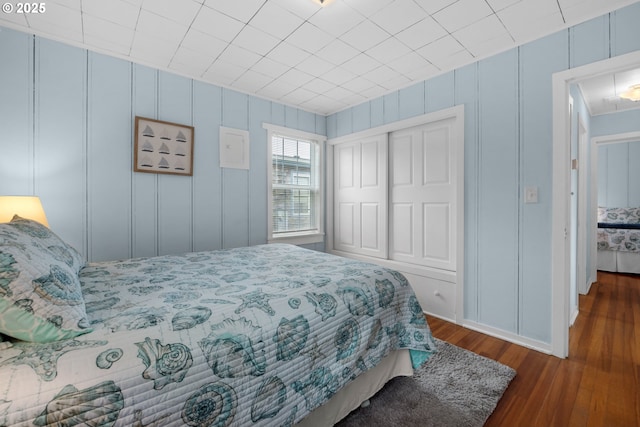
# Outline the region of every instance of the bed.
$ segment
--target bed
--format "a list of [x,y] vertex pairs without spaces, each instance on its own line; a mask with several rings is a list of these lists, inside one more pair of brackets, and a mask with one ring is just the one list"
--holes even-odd
[[604,271],[640,274],[640,208],[629,207],[625,208],[612,208],[598,207],[598,216],[597,245],[598,250],[597,259],[597,269]]
[[84,264],[79,254],[47,228],[33,221],[16,218],[0,227],[0,332],[5,338],[0,344],[0,426],[89,425],[112,426],[243,426],[332,425],[380,389],[391,377],[408,374],[431,356],[435,346],[421,308],[407,280],[398,271],[289,245],[281,244]]

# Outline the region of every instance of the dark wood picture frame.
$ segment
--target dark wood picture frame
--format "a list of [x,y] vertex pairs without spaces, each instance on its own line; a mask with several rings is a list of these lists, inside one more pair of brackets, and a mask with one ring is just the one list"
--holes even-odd
[[135,121],[134,148],[134,172],[156,173],[193,176],[193,168],[194,127],[180,124],[136,116]]

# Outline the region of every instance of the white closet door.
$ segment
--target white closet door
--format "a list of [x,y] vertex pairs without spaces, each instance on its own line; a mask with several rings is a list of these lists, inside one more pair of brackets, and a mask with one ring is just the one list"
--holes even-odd
[[338,250],[381,258],[387,258],[388,249],[387,240],[387,198],[388,188],[387,165],[387,134],[366,138],[354,142],[336,145],[334,151],[334,248]]
[[446,270],[455,271],[456,267],[457,186],[455,120],[447,119],[404,130],[393,132],[389,136],[390,166],[390,207],[389,211],[390,233],[389,259]]

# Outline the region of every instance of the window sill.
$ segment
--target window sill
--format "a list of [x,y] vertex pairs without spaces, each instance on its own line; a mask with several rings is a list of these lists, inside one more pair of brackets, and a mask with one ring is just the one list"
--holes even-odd
[[291,233],[286,235],[276,237],[272,237],[268,239],[268,243],[288,243],[296,245],[317,243],[324,242],[324,233],[302,234]]

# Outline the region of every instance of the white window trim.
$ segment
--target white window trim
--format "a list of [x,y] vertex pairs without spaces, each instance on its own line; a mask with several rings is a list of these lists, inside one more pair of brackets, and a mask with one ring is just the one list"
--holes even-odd
[[[324,232],[325,212],[324,189],[325,176],[324,163],[324,147],[327,140],[326,136],[280,126],[267,123],[263,123],[263,128],[267,130],[267,169],[268,201],[267,212],[268,216],[267,220],[268,230],[267,243],[274,243],[310,244],[323,242],[325,234]],[[318,227],[317,231],[305,232],[297,232],[283,233],[278,236],[274,237],[273,232],[273,196],[272,175],[273,171],[272,166],[272,136],[276,134],[298,139],[307,140],[317,143],[319,148],[318,153],[319,157],[318,162],[319,176],[318,205],[317,209],[318,217]]]

